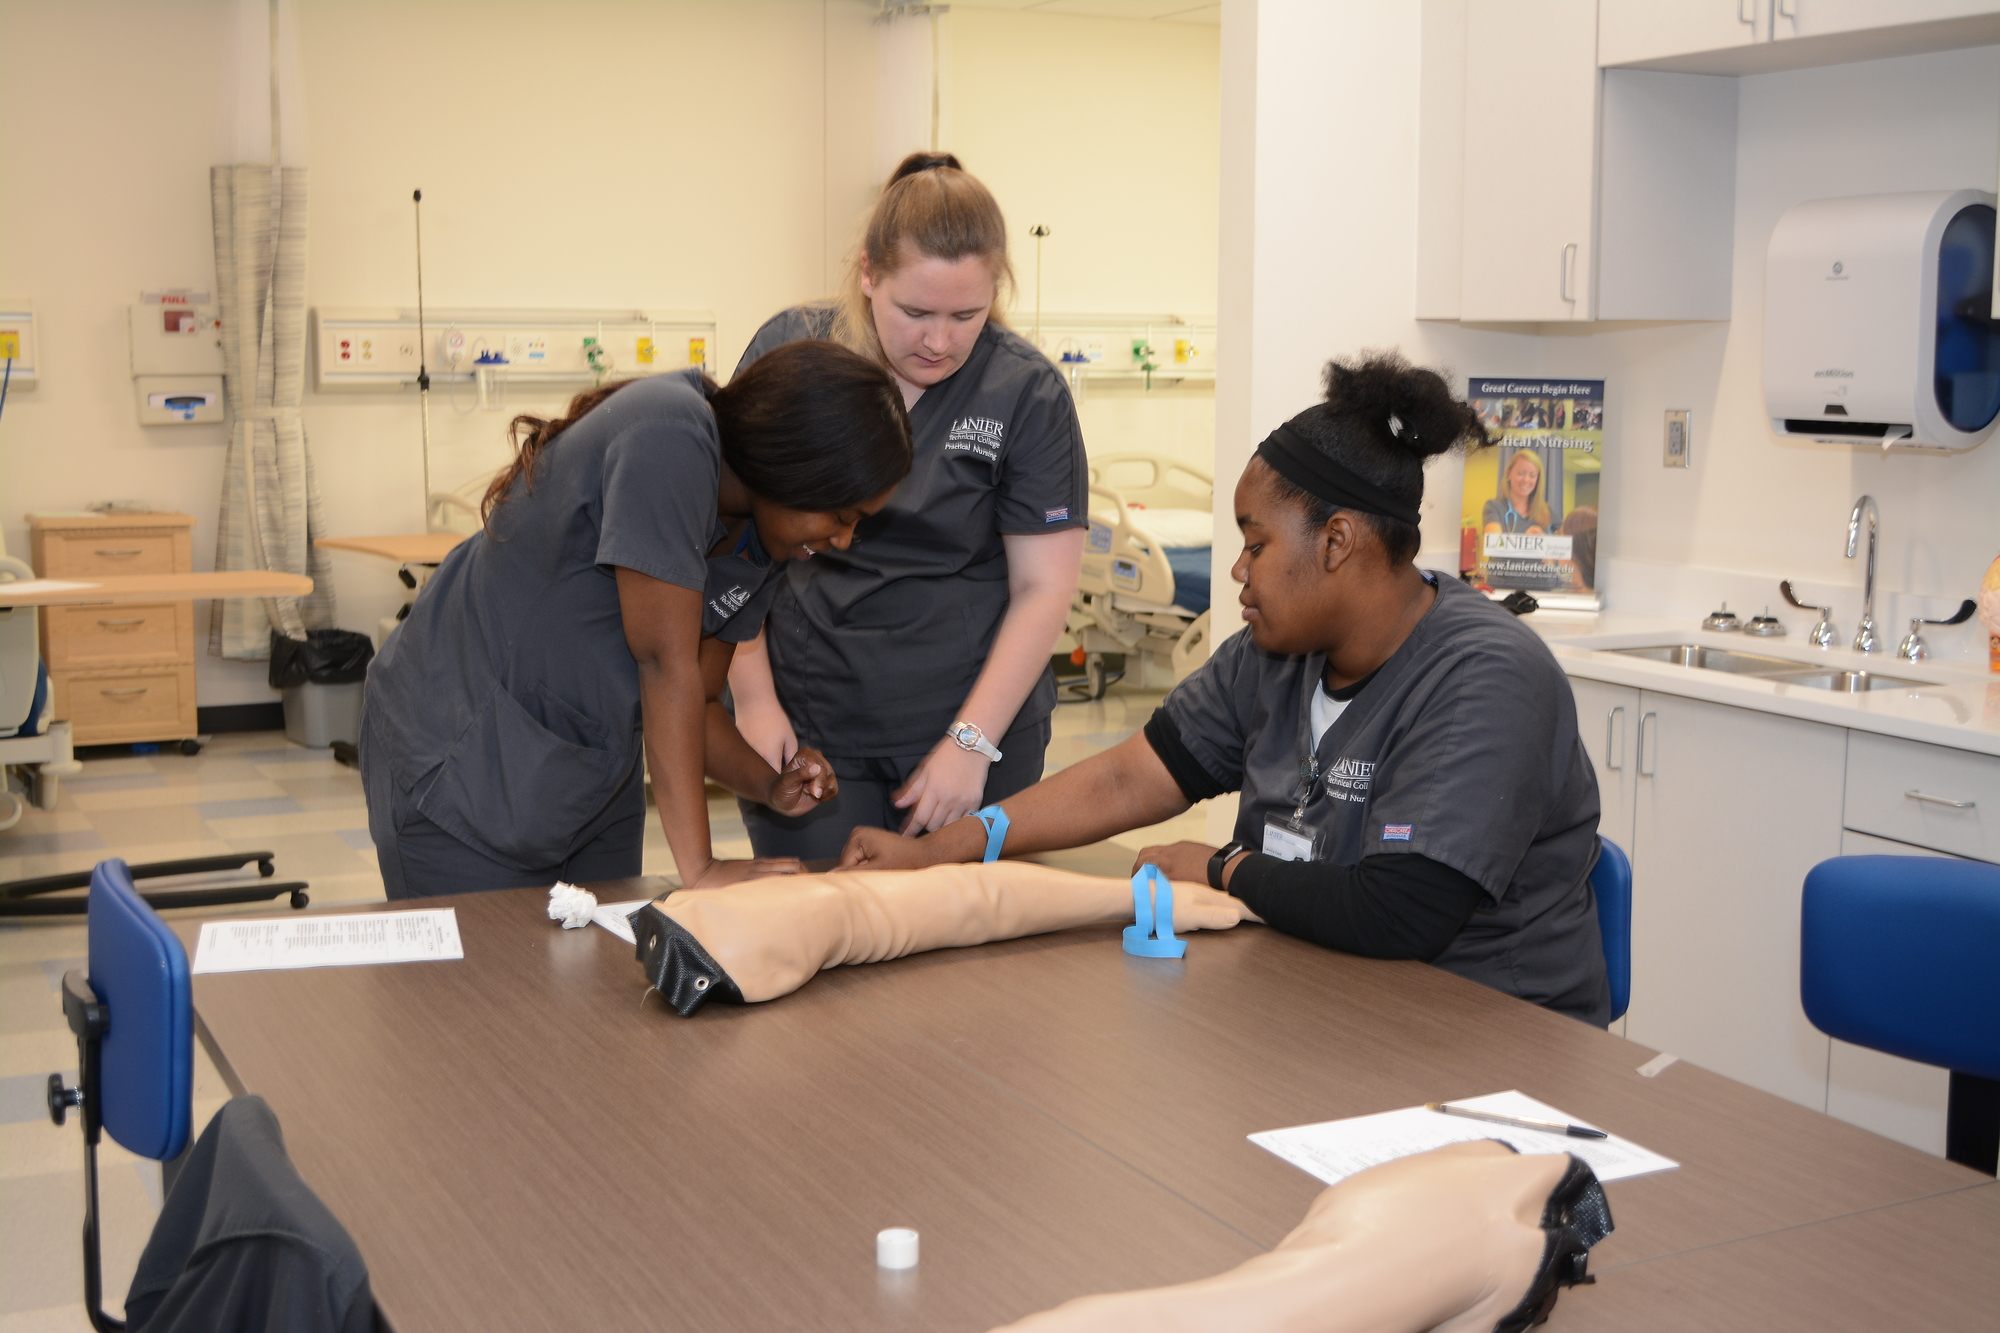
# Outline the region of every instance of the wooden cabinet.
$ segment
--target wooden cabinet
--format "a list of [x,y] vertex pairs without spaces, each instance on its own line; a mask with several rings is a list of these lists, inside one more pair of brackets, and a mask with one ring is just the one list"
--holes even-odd
[[[70,721],[76,745],[187,739],[197,735],[194,671],[194,625],[191,601],[150,605],[50,608],[42,618],[42,653],[51,678],[58,717]],[[116,574],[184,573],[191,571],[191,517],[179,514],[125,514],[113,516],[30,516],[32,559],[38,574],[49,579]]]
[[1418,317],[1501,323],[1729,318],[1734,209],[1736,89],[1730,80],[1623,70],[1599,72],[1596,0],[1540,0],[1502,5],[1433,0],[1425,5],[1419,135]]
[[1599,0],[1598,62],[1602,65],[1741,75],[1982,45],[2000,41],[2000,3],[1986,0],[1757,0]]

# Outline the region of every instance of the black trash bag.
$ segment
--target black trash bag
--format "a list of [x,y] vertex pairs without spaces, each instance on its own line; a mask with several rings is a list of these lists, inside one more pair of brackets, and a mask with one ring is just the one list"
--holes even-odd
[[273,629],[267,682],[274,688],[287,688],[308,683],[327,684],[344,684],[363,681],[374,650],[369,636],[359,632],[337,629],[314,629],[303,640],[289,638]]

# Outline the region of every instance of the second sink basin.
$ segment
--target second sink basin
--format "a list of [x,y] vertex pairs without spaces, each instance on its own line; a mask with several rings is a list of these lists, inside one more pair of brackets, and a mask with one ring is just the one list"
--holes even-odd
[[1814,688],[1846,693],[1860,693],[1876,689],[1921,688],[1928,682],[1882,675],[1863,670],[1854,670],[1823,668],[1777,674],[1767,677],[1776,683],[1801,685]]

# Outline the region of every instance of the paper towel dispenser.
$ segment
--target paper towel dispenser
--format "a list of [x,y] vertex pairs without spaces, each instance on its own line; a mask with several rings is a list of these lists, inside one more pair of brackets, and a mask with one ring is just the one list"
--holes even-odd
[[1772,232],[1767,261],[1763,377],[1767,411],[1777,434],[1829,442],[1952,450],[1971,449],[1991,434],[2000,415],[2000,325],[1994,321],[1995,195],[1973,190],[1870,195],[1809,201],[1785,211]]

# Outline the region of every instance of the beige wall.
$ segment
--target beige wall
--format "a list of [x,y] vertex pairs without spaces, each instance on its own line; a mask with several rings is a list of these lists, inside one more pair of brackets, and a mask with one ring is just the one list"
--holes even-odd
[[[1219,135],[1219,27],[957,7],[951,9],[941,29],[944,78],[939,140],[994,190],[1007,214],[1018,292],[1012,320],[1024,333],[1032,326],[1037,263],[1030,226],[1049,226],[1041,261],[1042,309],[1049,313],[1153,313],[1212,318],[1216,310]],[[1208,382],[1158,386],[1087,380],[1078,405],[1087,446],[1093,455],[1137,451],[1162,454],[1207,470],[1213,457],[1214,386]]]

